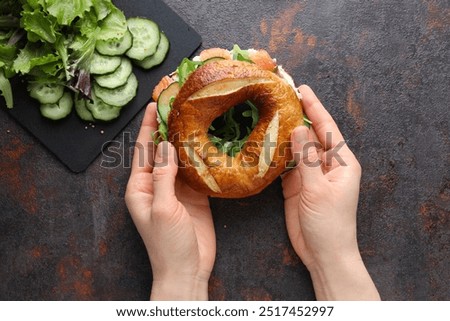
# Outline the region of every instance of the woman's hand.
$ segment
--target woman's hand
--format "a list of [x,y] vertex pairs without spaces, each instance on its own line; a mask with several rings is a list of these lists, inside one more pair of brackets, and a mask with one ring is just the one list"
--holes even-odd
[[289,236],[295,250],[311,273],[317,298],[321,300],[326,299],[379,299],[378,293],[362,261],[358,248],[356,235],[356,216],[361,172],[361,168],[357,160],[346,144],[343,137],[334,121],[310,88],[302,85],[300,91],[303,97],[302,101],[305,112],[313,123],[311,131],[303,125],[295,129],[291,138],[291,148],[297,163],[297,167],[283,177],[283,191],[285,200],[286,223]]
[[147,107],[135,148],[131,173],[126,192],[125,200],[133,220],[146,246],[152,267],[153,281],[151,296],[151,300],[208,300],[208,281],[214,264],[216,248],[214,227],[207,196],[198,193],[176,179],[177,169],[178,171],[176,149],[169,142],[162,142],[156,147],[152,140],[152,134],[157,130],[156,111],[156,104],[152,103]]

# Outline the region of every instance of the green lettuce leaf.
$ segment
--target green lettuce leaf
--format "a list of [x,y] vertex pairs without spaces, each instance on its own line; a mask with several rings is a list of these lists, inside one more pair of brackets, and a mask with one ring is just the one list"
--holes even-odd
[[75,25],[76,28],[82,36],[89,37],[97,37],[98,31],[98,23],[96,14],[92,10],[84,15],[83,19],[78,20],[76,24]]
[[45,0],[45,7],[49,14],[56,18],[58,23],[61,25],[69,26],[77,17],[83,17],[84,13],[89,11],[93,5],[93,0]]
[[254,62],[249,58],[249,54],[248,50],[243,50],[236,44],[235,43],[232,50],[233,60],[244,61],[252,63]]
[[0,44],[0,62],[2,62],[6,65],[11,65],[13,62],[15,58],[17,52],[17,48],[14,46],[6,44]]
[[13,97],[11,85],[9,79],[6,78],[3,69],[0,68],[0,91],[2,95],[5,99],[7,108],[12,108],[13,106]]
[[68,42],[65,37],[61,36],[57,39],[57,40],[55,44],[56,50],[58,53],[61,59],[62,67],[64,67],[65,77],[68,82],[71,78],[70,70],[69,65],[69,54],[67,49],[68,47]]
[[[74,62],[72,68],[79,69],[84,69],[89,70],[89,66],[93,56],[95,49],[96,37],[92,36],[93,37],[77,37],[71,46],[74,51],[73,54]],[[99,28],[97,27],[94,33],[99,33]]]
[[104,20],[99,23],[100,31],[97,36],[97,39],[102,40],[120,39],[123,38],[127,30],[127,22],[124,13],[117,8],[113,7],[108,15]]
[[113,5],[112,6],[111,0],[96,0],[98,1],[94,1],[94,9],[98,19],[100,21],[107,17],[110,13],[112,9]]
[[29,11],[32,11],[36,9],[42,9],[43,6],[45,6],[45,0],[23,0],[20,2],[24,2],[26,7],[27,6],[29,7],[26,9],[32,9]]
[[180,87],[183,85],[191,73],[197,69],[198,67],[202,65],[202,62],[199,62],[193,61],[187,58],[184,58],[180,64],[177,69],[177,73],[179,80]]
[[51,51],[48,47],[44,46],[38,47],[34,44],[28,43],[20,52],[13,64],[12,69],[17,73],[26,74],[30,72],[33,67],[42,66],[59,61],[60,57],[56,54]]
[[50,17],[46,15],[41,11],[36,10],[32,12],[28,11],[24,11],[22,14],[22,23],[25,29],[28,33],[28,37],[30,41],[36,42],[37,40],[41,40],[45,42],[52,43],[56,42],[56,32],[54,26],[55,25],[54,20]]

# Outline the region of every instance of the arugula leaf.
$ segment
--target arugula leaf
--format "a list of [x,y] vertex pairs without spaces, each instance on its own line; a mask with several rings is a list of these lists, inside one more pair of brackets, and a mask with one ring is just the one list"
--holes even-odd
[[210,126],[209,133],[209,138],[218,149],[232,157],[239,153],[245,143],[259,120],[259,112],[256,106],[252,102],[247,100],[245,103],[250,109],[245,110],[242,114],[243,117],[251,117],[252,121],[251,125],[245,127],[245,134],[242,133],[241,129],[241,125],[239,121],[235,119],[236,113],[236,109],[235,106],[222,115],[223,121],[218,124],[219,128],[214,128],[214,126]]
[[3,69],[1,69],[1,64],[2,62],[0,60],[0,91],[2,95],[5,99],[7,108],[12,108],[13,106],[13,96],[10,82],[5,76]]
[[252,122],[251,126],[252,130],[256,125],[259,119],[259,111],[257,108],[251,101],[247,100],[246,103],[251,109],[245,111],[241,114],[245,117],[250,117],[252,118]]
[[[245,134],[244,136],[241,130],[241,126],[235,118],[235,109],[234,107],[227,111],[223,116],[223,121],[219,127],[215,129],[215,126],[211,125],[209,131],[209,138],[217,148],[230,156],[234,157],[242,148],[242,147],[247,140],[251,132],[256,125],[259,119],[259,112],[256,106],[251,101],[246,101],[246,103],[250,108],[242,113],[242,117],[251,117],[252,122],[250,126],[245,128]],[[189,76],[193,72],[204,63],[200,61],[193,61],[185,57],[181,62],[176,71],[180,87],[184,84]],[[253,63],[249,58],[249,54],[247,50],[241,50],[238,45],[235,45],[232,51],[234,60],[246,61],[252,63]],[[161,139],[167,139],[167,125],[161,122],[158,132]]]
[[92,0],[44,0],[39,3],[45,2],[45,8],[49,14],[56,18],[58,23],[61,25],[69,26],[77,17],[83,17],[84,13],[90,10],[93,5]]

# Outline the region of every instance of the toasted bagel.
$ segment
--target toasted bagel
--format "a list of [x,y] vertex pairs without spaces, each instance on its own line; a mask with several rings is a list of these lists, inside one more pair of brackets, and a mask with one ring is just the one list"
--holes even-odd
[[[168,139],[177,149],[179,160],[179,176],[193,188],[210,196],[226,198],[239,198],[257,194],[270,184],[285,170],[287,163],[293,159],[290,150],[290,135],[294,128],[303,123],[302,107],[297,93],[287,81],[273,72],[248,62],[224,59],[203,65],[193,72],[182,86],[174,101],[168,119]],[[259,111],[259,120],[239,153],[232,157],[218,149],[208,138],[208,130],[213,120],[234,106],[249,100],[252,101]]]

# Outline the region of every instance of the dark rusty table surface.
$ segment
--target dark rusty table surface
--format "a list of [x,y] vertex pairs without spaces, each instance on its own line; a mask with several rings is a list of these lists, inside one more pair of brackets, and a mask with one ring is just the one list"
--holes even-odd
[[[336,120],[363,168],[358,218],[358,236],[362,256],[384,300],[450,300],[450,181],[449,111],[450,9],[446,0],[356,1],[335,0],[319,1],[239,1],[167,0],[166,2],[203,36],[203,47],[231,47],[236,42],[243,48],[265,48],[293,75],[298,84],[307,83],[313,88]],[[73,174],[60,163],[34,138],[2,111],[0,119],[0,300],[147,300],[151,284],[151,273],[145,249],[127,211],[123,199],[129,172],[130,145],[123,148],[124,166],[112,169],[99,167],[104,156],[99,156],[84,174]],[[286,234],[280,181],[277,180],[259,195],[241,200],[211,199],[217,237],[217,257],[210,283],[210,298],[216,300],[313,300],[314,294],[308,272],[293,252]],[[135,138],[142,118],[142,111],[116,139]]]

